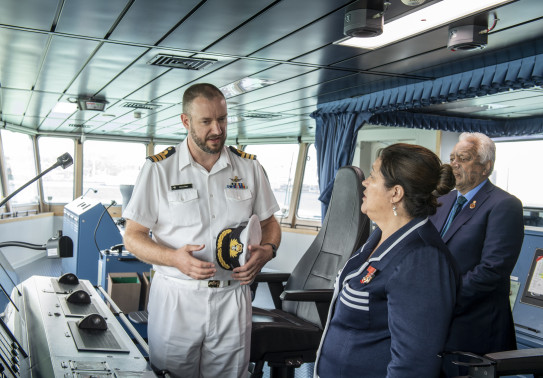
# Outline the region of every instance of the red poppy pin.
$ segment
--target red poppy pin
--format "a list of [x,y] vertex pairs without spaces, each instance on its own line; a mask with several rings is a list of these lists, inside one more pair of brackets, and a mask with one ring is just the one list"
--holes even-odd
[[364,278],[360,281],[362,284],[366,284],[370,282],[374,276],[376,272],[376,270],[374,267],[370,266],[367,268],[367,272],[368,272]]

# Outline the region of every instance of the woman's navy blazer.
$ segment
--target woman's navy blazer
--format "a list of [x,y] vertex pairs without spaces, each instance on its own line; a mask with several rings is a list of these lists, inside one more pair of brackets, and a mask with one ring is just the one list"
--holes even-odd
[[368,259],[381,237],[381,230],[376,228],[365,245],[347,263],[336,280],[334,296],[315,365],[315,373],[319,378],[362,377],[421,377],[430,378],[439,376],[441,362],[438,354],[443,350],[453,313],[459,279],[453,259],[436,229],[428,219],[415,218],[383,242]]

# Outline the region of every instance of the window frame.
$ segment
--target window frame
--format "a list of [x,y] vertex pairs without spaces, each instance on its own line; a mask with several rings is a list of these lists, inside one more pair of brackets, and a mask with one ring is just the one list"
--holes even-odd
[[[318,221],[300,218],[297,217],[296,213],[298,208],[301,195],[302,186],[306,165],[309,146],[314,143],[300,142],[298,145],[299,150],[296,165],[289,206],[288,216],[284,217],[276,217],[283,228],[292,229],[300,229],[318,231],[322,225],[322,219]],[[244,151],[249,143],[242,145],[236,147]],[[285,144],[283,143],[265,143],[270,145],[275,144]],[[262,143],[251,143],[251,145],[264,144]]]

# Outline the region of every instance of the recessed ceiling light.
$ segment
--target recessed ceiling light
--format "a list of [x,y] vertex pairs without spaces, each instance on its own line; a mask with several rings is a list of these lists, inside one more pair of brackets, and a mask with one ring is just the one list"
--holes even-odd
[[512,1],[512,0],[443,0],[411,13],[405,16],[385,24],[383,33],[378,36],[369,38],[353,38],[347,37],[333,43],[335,44],[370,49],[375,49],[421,33],[428,30],[445,25],[452,21],[478,13]]
[[74,113],[77,109],[78,108],[77,103],[63,102],[59,102],[52,108],[52,113],[63,114],[70,114]]
[[265,87],[274,84],[278,81],[271,80],[254,78],[250,77],[247,77],[229,84],[220,88],[226,98],[232,97],[241,94],[246,93],[250,91]]

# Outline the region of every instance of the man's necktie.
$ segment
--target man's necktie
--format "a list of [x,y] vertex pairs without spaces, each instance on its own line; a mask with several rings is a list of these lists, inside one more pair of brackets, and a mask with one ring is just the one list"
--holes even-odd
[[467,199],[463,196],[459,196],[454,206],[452,211],[452,215],[449,217],[448,221],[443,228],[441,232],[441,236],[444,236],[446,232],[450,226],[455,217],[457,216],[465,203],[466,203]]

